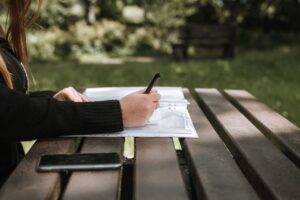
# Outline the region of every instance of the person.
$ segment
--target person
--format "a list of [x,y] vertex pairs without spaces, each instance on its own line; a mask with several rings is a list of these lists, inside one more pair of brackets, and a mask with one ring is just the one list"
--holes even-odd
[[[158,105],[157,101],[160,99],[160,95],[156,92],[145,94],[141,91],[136,92],[122,98],[120,101],[114,100],[94,102],[88,102],[87,98],[70,87],[62,90],[56,93],[50,91],[28,92],[28,80],[26,70],[28,66],[28,58],[26,46],[26,29],[36,18],[36,14],[29,19],[28,15],[31,4],[31,0],[6,0],[5,4],[8,14],[8,27],[6,31],[0,25],[0,133],[0,184],[4,181],[22,158],[24,153],[20,144],[20,140],[29,140],[37,138],[44,138],[55,137],[63,135],[68,135],[115,132],[122,131],[124,127],[133,127],[144,126]],[[41,2],[37,0],[36,3],[38,14]]]

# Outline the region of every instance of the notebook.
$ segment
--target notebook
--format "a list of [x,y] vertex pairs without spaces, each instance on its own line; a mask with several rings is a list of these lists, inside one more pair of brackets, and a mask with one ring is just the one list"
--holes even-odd
[[[155,87],[154,89],[158,91],[161,96],[160,102],[160,107],[157,109],[155,111],[145,126],[136,128],[125,128],[124,131],[114,133],[104,134],[99,134],[83,135],[86,137],[92,136],[93,137],[171,137],[190,138],[194,138],[198,137],[190,116],[188,112],[187,107],[189,103],[184,97],[182,88],[178,87]],[[92,101],[119,100],[123,97],[131,93],[146,88],[144,87],[106,87],[102,88],[89,88],[85,90],[84,94]]]

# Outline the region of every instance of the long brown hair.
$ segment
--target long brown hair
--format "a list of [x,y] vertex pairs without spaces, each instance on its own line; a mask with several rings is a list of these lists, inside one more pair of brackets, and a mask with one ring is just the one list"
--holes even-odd
[[[19,60],[28,68],[28,56],[27,52],[26,33],[26,27],[30,26],[34,22],[38,15],[40,8],[41,0],[36,0],[36,9],[34,13],[30,15],[29,11],[32,0],[6,0],[7,8],[7,16],[8,28],[6,32],[4,30],[0,25],[0,33],[5,36],[6,40],[9,42],[12,49],[15,53]],[[10,74],[0,53],[0,72],[4,79],[8,87],[12,89],[13,88],[12,79]]]

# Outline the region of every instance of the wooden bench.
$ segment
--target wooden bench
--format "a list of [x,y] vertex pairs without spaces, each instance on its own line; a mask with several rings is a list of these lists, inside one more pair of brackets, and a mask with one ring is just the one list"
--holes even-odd
[[92,152],[113,152],[123,153],[124,138],[78,138],[38,140],[8,179],[0,190],[0,199],[96,199],[135,199],[139,200],[192,199],[218,199],[227,200],[278,199],[300,199],[300,129],[264,104],[257,100],[254,96],[243,90],[229,90],[219,91],[215,89],[196,89],[194,92],[195,100],[187,89],[184,94],[190,103],[188,108],[199,136],[197,139],[180,139],[181,148],[175,149],[172,138],[135,138],[135,157],[120,169],[116,170],[63,173],[37,173],[35,169],[38,159],[42,154],[53,153]]
[[188,54],[189,47],[202,48],[208,50],[213,48],[215,49],[217,48],[222,49],[221,57],[226,58],[230,58],[234,57],[234,39],[235,35],[232,27],[225,25],[201,25],[189,24],[185,26],[180,28],[179,29],[179,40],[177,43],[173,43],[172,46],[173,56],[175,60],[187,60],[189,57],[189,52]]

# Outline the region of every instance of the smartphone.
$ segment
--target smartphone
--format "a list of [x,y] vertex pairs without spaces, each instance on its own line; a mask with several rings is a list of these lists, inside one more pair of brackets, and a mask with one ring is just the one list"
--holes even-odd
[[37,170],[42,172],[49,171],[64,171],[68,170],[73,171],[96,170],[111,169],[115,169],[121,167],[122,165],[121,159],[118,153],[76,153],[74,154],[54,154],[42,155],[37,166]]

